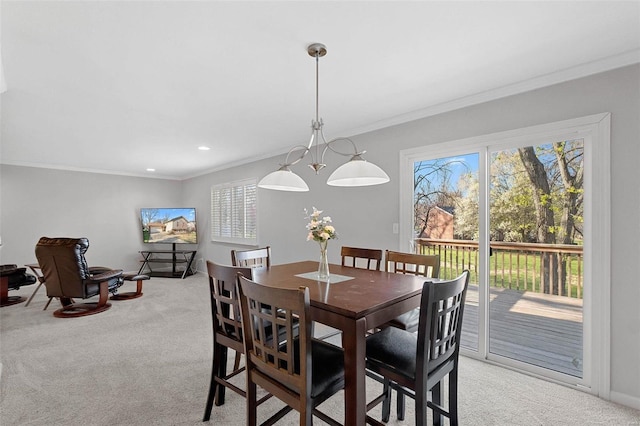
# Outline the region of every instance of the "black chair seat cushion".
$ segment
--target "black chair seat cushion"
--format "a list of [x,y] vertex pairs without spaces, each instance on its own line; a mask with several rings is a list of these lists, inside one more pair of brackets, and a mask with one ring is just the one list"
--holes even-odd
[[0,276],[9,276],[18,273],[27,271],[26,270],[26,268],[18,268],[16,264],[3,264],[5,265],[0,265]]
[[[319,340],[312,339],[312,381],[311,398],[315,398],[330,389],[342,388],[344,385],[344,355],[343,350],[337,347]],[[299,339],[295,339],[294,344],[294,353],[296,365],[293,367],[298,375],[300,371],[299,356]]]
[[21,286],[34,284],[37,280],[36,277],[30,274],[26,273],[26,268],[18,268],[17,265],[12,264],[10,265],[1,265],[0,270],[0,276],[7,276],[8,282],[8,289],[16,290],[20,288]]
[[393,327],[387,327],[382,330],[367,337],[366,342],[367,365],[371,367],[375,372],[376,366],[392,371],[396,372],[412,380],[415,380],[417,341],[417,335],[413,333]]
[[417,331],[418,329],[420,313],[420,309],[416,308],[395,318],[389,322],[391,326],[412,332]]
[[23,273],[17,275],[9,276],[9,288],[18,289],[22,286],[26,285],[30,285],[36,283],[37,279],[35,276],[27,273]]

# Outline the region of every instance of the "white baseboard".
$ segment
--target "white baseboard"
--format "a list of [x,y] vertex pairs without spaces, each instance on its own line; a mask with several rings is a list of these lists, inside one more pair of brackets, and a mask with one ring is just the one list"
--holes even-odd
[[610,400],[613,402],[630,407],[635,409],[640,410],[640,398],[632,396],[622,393],[611,391],[610,394]]

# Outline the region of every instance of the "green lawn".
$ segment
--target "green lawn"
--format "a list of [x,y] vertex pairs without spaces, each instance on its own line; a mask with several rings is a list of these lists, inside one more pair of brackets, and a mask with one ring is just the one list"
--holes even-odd
[[[494,250],[490,260],[489,284],[493,287],[506,288],[522,291],[532,291],[543,293],[541,286],[541,253],[529,253],[525,256],[522,252]],[[477,250],[457,250],[448,252],[443,256],[441,251],[441,259],[440,278],[449,279],[456,277],[465,269],[469,269],[471,273],[470,282],[478,283]],[[566,280],[570,288],[570,297],[582,298],[582,257],[563,255],[563,259],[567,266]],[[439,253],[430,251],[422,254],[437,254]]]

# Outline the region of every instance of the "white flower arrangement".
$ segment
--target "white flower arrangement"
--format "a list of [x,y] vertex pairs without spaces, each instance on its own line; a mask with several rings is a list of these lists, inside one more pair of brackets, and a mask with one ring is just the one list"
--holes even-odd
[[337,234],[335,229],[331,224],[332,220],[330,216],[320,217],[322,211],[318,210],[313,206],[313,212],[309,215],[307,209],[305,209],[306,218],[310,222],[306,225],[307,231],[308,229],[307,241],[327,242],[330,239],[337,239]]

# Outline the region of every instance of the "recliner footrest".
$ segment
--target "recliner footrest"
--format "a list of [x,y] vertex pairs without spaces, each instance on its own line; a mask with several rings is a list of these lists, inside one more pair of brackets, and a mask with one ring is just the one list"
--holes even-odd
[[125,281],[134,281],[138,284],[135,292],[125,292],[116,294],[111,297],[112,300],[125,300],[137,298],[143,296],[142,289],[142,283],[144,280],[148,280],[151,278],[147,275],[141,274],[134,272],[124,272],[121,277]]
[[128,273],[126,272],[122,274],[122,276],[123,280],[128,281],[130,281],[149,280],[151,278],[147,275],[134,273]]

